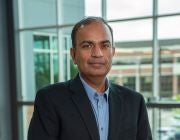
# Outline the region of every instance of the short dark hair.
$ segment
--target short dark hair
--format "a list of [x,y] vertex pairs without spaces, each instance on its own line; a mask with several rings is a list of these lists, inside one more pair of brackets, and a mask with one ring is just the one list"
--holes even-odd
[[110,26],[107,21],[100,17],[96,17],[90,16],[88,17],[86,17],[75,24],[72,30],[71,34],[71,38],[73,47],[77,46],[76,45],[76,41],[75,37],[76,39],[76,34],[79,29],[82,25],[87,25],[93,22],[100,22],[107,26],[109,29],[111,33],[112,39],[112,45],[114,41],[113,36],[113,31],[111,27]]

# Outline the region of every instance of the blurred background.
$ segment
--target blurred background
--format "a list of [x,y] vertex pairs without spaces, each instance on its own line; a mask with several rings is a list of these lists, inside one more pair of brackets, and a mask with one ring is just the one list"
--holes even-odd
[[77,73],[77,69],[73,64],[69,53],[69,49],[72,45],[70,36],[73,25],[79,20],[86,16],[99,16],[105,18],[114,30],[114,36],[116,51],[112,68],[108,76],[111,81],[138,91],[144,96],[148,109],[149,118],[154,140],[180,140],[180,27],[180,0],[99,0],[0,0],[0,140],[27,140],[27,132],[30,120],[32,115],[35,96],[38,89],[46,85],[67,80],[74,77]]

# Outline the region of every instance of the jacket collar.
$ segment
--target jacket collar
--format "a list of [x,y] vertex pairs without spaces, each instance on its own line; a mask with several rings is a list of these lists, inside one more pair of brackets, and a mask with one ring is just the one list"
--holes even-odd
[[83,121],[84,121],[85,124],[92,139],[93,140],[99,140],[99,133],[98,128],[97,126],[95,117],[93,111],[91,107],[90,100],[89,100],[84,88],[78,74],[75,79],[71,81],[70,85],[70,89],[73,93],[72,95],[72,99],[74,103],[79,111]]

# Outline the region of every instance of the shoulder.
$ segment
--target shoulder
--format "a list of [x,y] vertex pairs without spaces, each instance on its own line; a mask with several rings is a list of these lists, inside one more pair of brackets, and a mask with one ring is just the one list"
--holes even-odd
[[142,107],[144,111],[146,108],[145,101],[143,95],[138,92],[135,91],[126,87],[115,84],[112,84],[111,87],[112,91],[110,96],[112,97],[113,96],[114,100],[116,97],[116,101],[121,103],[121,107],[122,106],[131,112],[134,110],[136,112],[138,112],[139,109],[140,111]]
[[52,84],[45,86],[38,90],[38,93],[41,92],[48,94],[49,93],[54,93],[55,92],[67,90],[70,82],[72,80],[68,80],[70,81],[55,83],[56,84]]
[[69,98],[71,93],[69,90],[69,85],[71,81],[70,79],[70,81],[57,83],[49,85],[46,86],[38,90],[36,94],[36,98],[35,100],[36,102],[43,101],[49,101],[56,102],[65,100]]
[[143,95],[138,92],[127,87],[126,87],[112,83],[111,83],[110,87],[113,93],[115,94],[124,100],[132,101],[137,100],[135,101],[141,100],[143,99]]

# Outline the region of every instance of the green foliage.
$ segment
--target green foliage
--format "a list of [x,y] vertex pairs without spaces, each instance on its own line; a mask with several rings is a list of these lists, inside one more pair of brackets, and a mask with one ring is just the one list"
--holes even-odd
[[36,71],[36,90],[37,90],[46,85],[50,83],[50,77],[49,70],[45,70],[44,72],[38,71]]
[[[173,109],[174,116],[178,116],[176,115],[180,116],[180,109],[178,108],[174,108],[176,109]],[[178,94],[174,97],[175,101],[180,101],[180,94]]]
[[78,72],[78,69],[76,65],[74,65],[72,61],[70,63],[71,67],[70,65],[71,69],[70,71],[71,73],[71,78],[74,78]]
[[176,95],[175,98],[176,101],[180,101],[180,93]]

